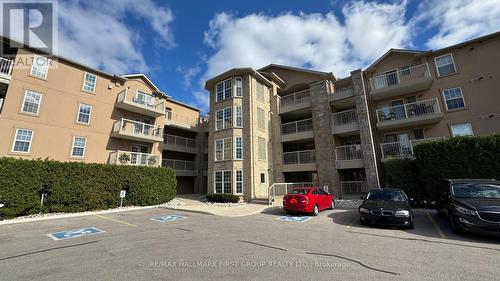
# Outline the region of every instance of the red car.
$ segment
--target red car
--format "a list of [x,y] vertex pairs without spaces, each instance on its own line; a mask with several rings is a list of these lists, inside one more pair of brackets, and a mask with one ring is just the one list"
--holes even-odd
[[312,187],[302,187],[293,189],[292,192],[285,195],[283,201],[283,210],[288,213],[299,212],[310,213],[314,215],[314,216],[318,215],[319,211],[327,209],[332,209],[335,207],[334,196],[320,188]]

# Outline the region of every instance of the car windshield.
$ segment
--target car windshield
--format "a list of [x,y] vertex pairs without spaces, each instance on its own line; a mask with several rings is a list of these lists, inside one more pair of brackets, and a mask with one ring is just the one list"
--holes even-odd
[[292,190],[291,194],[308,194],[309,190],[307,189],[296,189]]
[[379,191],[371,191],[367,196],[366,200],[371,201],[405,201],[404,197],[400,191],[387,191],[381,190]]
[[452,190],[454,197],[459,198],[483,198],[500,199],[500,185],[496,184],[474,183],[457,183],[452,185]]

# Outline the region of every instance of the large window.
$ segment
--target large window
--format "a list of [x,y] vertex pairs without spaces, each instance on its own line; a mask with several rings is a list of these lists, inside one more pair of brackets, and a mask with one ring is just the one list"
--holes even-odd
[[79,110],[77,120],[78,123],[87,124],[91,123],[90,122],[91,114],[92,110],[92,106],[90,105],[84,104],[80,104],[79,106]]
[[34,91],[27,90],[25,93],[22,110],[22,112],[37,114],[38,114],[42,96],[42,94]]
[[86,138],[82,137],[76,137],[76,135],[73,139],[71,154],[72,157],[84,157],[85,150],[86,144]]
[[266,120],[265,111],[261,108],[257,108],[257,121],[258,129],[266,130]]
[[438,72],[438,76],[442,76],[454,73],[456,72],[456,68],[454,62],[452,54],[445,54],[447,55],[440,56],[435,58],[435,62],[437,71]]
[[243,158],[243,148],[242,137],[236,137],[235,140],[235,159],[240,160],[244,159]]
[[216,87],[216,102],[222,101],[223,100],[232,98],[232,80],[231,78],[217,84]]
[[214,192],[217,193],[232,193],[232,171],[215,171],[214,174],[214,178],[215,188]]
[[242,97],[242,77],[236,77],[235,79],[236,95],[238,97]]
[[224,129],[231,128],[232,124],[232,109],[233,108],[229,107],[217,111],[216,114],[216,130],[220,130]]
[[87,92],[93,93],[95,91],[96,81],[97,78],[96,75],[89,73],[85,72],[84,77],[83,85],[82,89]]
[[258,137],[258,159],[261,160],[266,160],[267,158],[266,140],[264,138],[260,137]]
[[457,88],[447,89],[443,91],[443,95],[445,102],[447,110],[451,110],[464,108],[465,106],[464,98],[462,92],[461,88]]
[[458,136],[473,136],[473,132],[472,127],[470,123],[465,123],[463,124],[459,124],[451,125],[451,129],[452,135],[453,137]]
[[236,193],[238,194],[242,194],[243,192],[243,180],[242,171],[237,169],[235,177],[236,189]]
[[33,135],[33,131],[32,130],[24,129],[16,129],[15,137],[12,149],[12,152],[14,152],[29,153],[30,151]]
[[231,160],[232,154],[232,139],[230,138],[226,138],[224,139],[220,139],[215,141],[215,161]]
[[47,77],[50,60],[47,58],[41,56],[35,55],[33,58],[30,74],[31,75],[36,77],[45,79]]
[[243,127],[243,122],[242,107],[240,106],[236,106],[235,109],[235,115],[236,123],[236,127]]

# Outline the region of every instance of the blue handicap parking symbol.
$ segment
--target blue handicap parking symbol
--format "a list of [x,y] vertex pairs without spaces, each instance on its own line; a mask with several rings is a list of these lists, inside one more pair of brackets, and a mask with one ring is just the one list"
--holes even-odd
[[73,230],[63,231],[52,233],[47,235],[54,240],[59,241],[57,240],[62,240],[81,237],[106,232],[101,230],[94,227],[88,227],[84,228],[78,229]]
[[298,222],[302,223],[312,218],[313,217],[307,216],[294,216],[286,215],[288,216],[283,216],[277,219],[284,221],[293,222]]
[[186,217],[178,215],[167,215],[169,216],[165,216],[155,217],[151,218],[151,220],[163,223],[168,222],[177,221],[175,220],[185,219]]

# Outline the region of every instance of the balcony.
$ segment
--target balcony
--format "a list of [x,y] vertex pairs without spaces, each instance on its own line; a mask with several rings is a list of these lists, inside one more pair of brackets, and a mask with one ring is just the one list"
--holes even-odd
[[281,129],[282,137],[282,142],[286,142],[307,139],[314,139],[313,130],[312,118],[286,123],[282,124],[282,131]]
[[111,135],[113,137],[130,140],[137,141],[152,143],[159,142],[163,142],[163,128],[148,124],[123,118],[114,123],[113,128]]
[[144,166],[159,167],[161,163],[161,155],[150,154],[144,153],[125,151],[118,150],[111,153],[110,158],[110,164],[121,165]]
[[359,132],[359,125],[356,110],[354,109],[338,112],[332,114],[332,119],[333,124],[332,133],[340,135],[345,136],[356,134]]
[[289,172],[310,171],[316,171],[317,169],[316,165],[315,150],[302,150],[304,151],[284,152],[283,155],[283,172]]
[[14,64],[12,60],[7,58],[1,57],[0,58],[0,82],[2,82],[7,84],[11,83],[10,82],[13,66]]
[[376,111],[377,119],[377,128],[383,130],[414,126],[426,125],[438,122],[443,118],[444,114],[441,112],[438,99],[432,99],[421,101],[395,106],[382,108]]
[[301,91],[297,92],[281,97],[280,102],[280,113],[285,113],[299,110],[311,107],[310,94],[309,89],[308,89]]
[[153,117],[157,117],[162,116],[165,112],[165,102],[149,94],[144,93],[138,90],[125,89],[119,93],[117,98],[116,107],[125,110]]
[[179,151],[179,152],[192,153],[197,154],[196,140],[194,139],[178,136],[168,134],[164,134],[164,147],[166,150]]
[[166,125],[197,131],[199,123],[199,119],[175,113],[169,110],[167,110],[166,112],[165,110],[166,121]]
[[429,67],[427,63],[419,65],[413,66],[406,69],[389,72],[382,74],[377,74],[372,78],[370,78],[371,93],[370,93],[373,100],[377,100],[389,98],[403,95],[424,90],[430,88],[433,80],[430,74]]
[[162,167],[169,167],[175,170],[176,174],[176,176],[196,176],[196,168],[195,163],[194,161],[180,160],[168,159],[164,159],[162,162]]
[[420,143],[428,141],[439,140],[444,139],[441,137],[436,138],[432,138],[413,140],[403,141],[399,142],[381,143],[381,147],[382,161],[392,158],[412,158],[414,155],[414,146]]
[[340,87],[335,87],[335,91],[329,95],[329,101],[333,103],[333,105],[339,108],[343,108],[355,105],[355,101],[353,89],[351,85]]
[[367,185],[366,181],[339,181],[340,185],[341,193],[342,198],[351,197],[358,199],[360,195],[368,194],[367,193]]
[[336,169],[345,169],[362,168],[364,167],[363,158],[363,154],[361,149],[361,145],[356,145],[336,146]]

